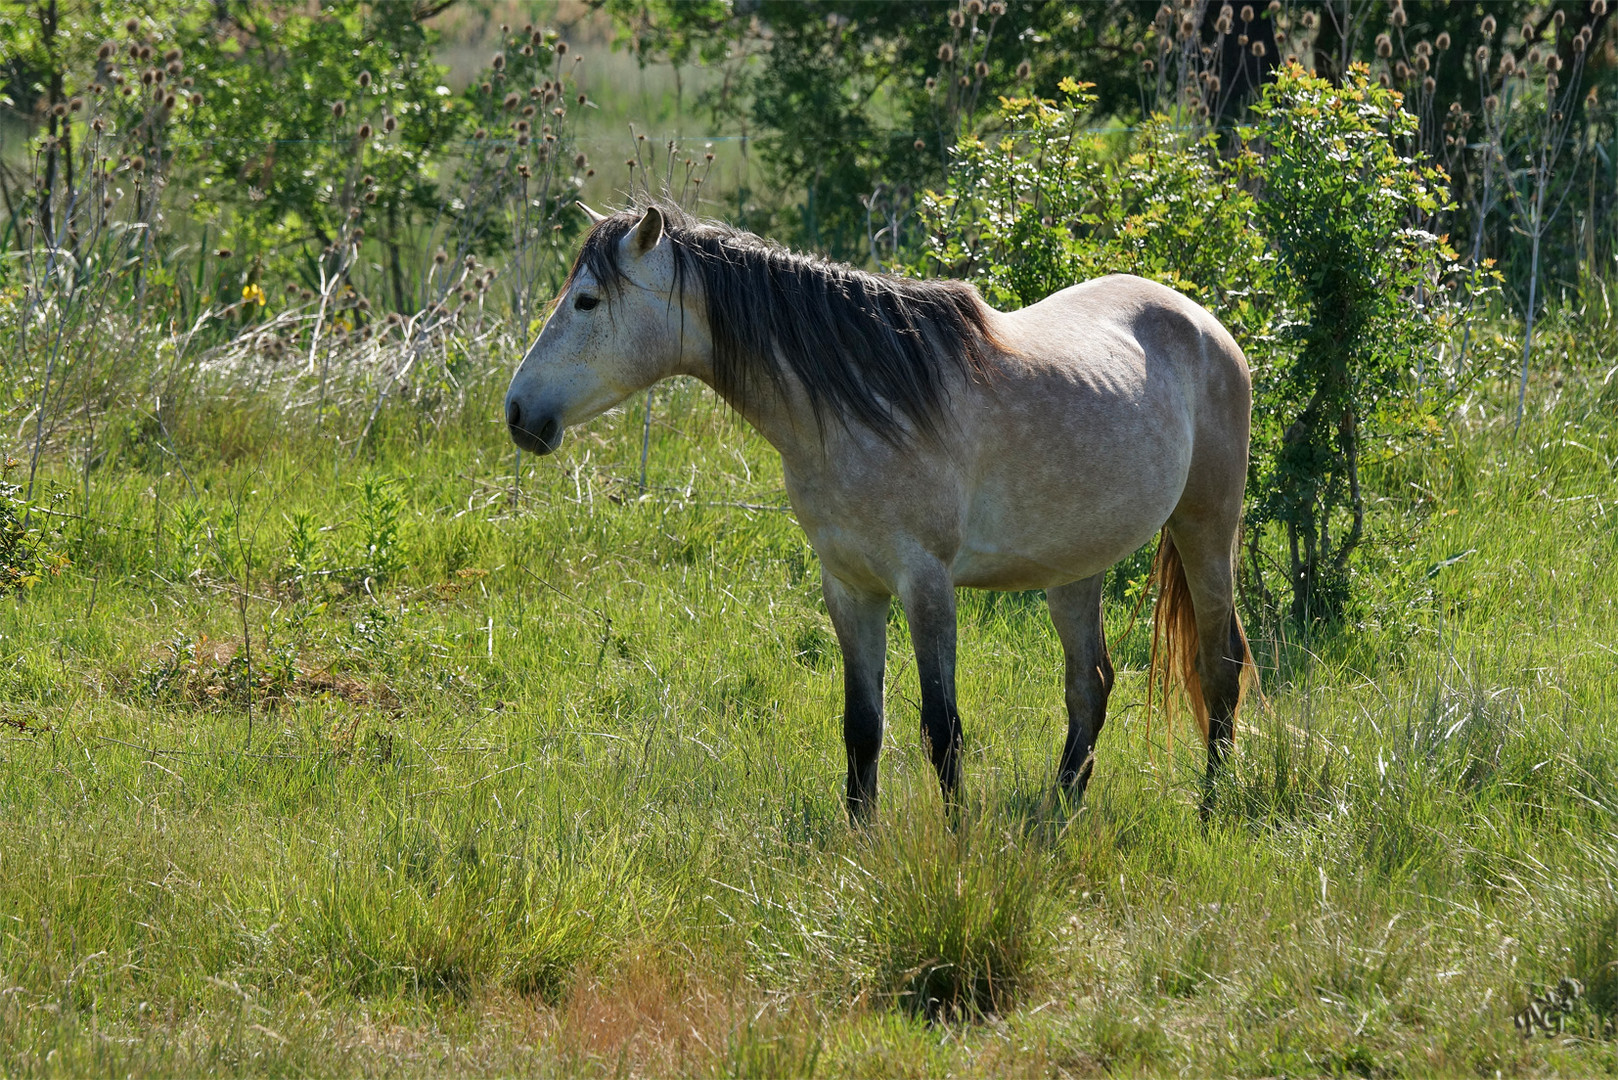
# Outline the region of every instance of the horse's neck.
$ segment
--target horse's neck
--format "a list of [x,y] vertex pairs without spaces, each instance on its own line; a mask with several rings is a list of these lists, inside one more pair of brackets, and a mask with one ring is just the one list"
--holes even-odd
[[711,387],[782,455],[789,467],[796,461],[824,455],[824,441],[808,396],[791,373],[786,371],[779,382],[763,369],[762,361],[754,360],[759,366],[748,381],[745,396],[721,387],[715,381],[711,359],[705,358],[689,365],[680,373],[693,375]]

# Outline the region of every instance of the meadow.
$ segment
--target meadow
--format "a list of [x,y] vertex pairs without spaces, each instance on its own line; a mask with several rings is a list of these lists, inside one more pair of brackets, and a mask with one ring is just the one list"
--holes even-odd
[[[1586,1075],[1618,1071],[1618,682],[1618,497],[1618,324],[1597,296],[1548,320],[1547,366],[1521,430],[1512,429],[1513,383],[1478,381],[1435,437],[1376,466],[1376,528],[1350,621],[1303,639],[1283,626],[1250,626],[1263,675],[1209,821],[1198,821],[1201,743],[1182,713],[1176,730],[1144,710],[1147,633],[1131,624],[1130,567],[1111,587],[1107,620],[1120,677],[1089,793],[1076,812],[1049,797],[1064,720],[1057,643],[1038,594],[967,594],[962,606],[961,697],[967,735],[967,808],[949,821],[919,741],[914,673],[901,614],[891,622],[884,805],[870,829],[851,829],[841,808],[840,663],[818,591],[817,561],[788,513],[774,453],[704,388],[671,384],[580,431],[554,457],[517,459],[499,419],[499,399],[521,343],[498,335],[464,363],[457,405],[391,402],[360,449],[260,387],[218,376],[178,410],[100,434],[93,453],[49,453],[40,472],[50,548],[71,561],[0,607],[0,1075],[466,1075]],[[1479,346],[1509,364],[1505,332]]]
[[[1611,83],[1618,56],[1604,4],[1378,5],[1205,7],[1205,26],[1139,5],[991,4],[823,5],[213,4],[19,5],[0,12],[0,418],[0,1077],[233,1075],[938,1076],[1586,1076],[1618,1073],[1618,327],[1612,308]],[[1111,572],[1105,615],[1118,677],[1088,794],[1074,807],[1052,793],[1065,722],[1059,645],[1039,593],[963,593],[958,687],[966,732],[965,805],[948,813],[921,742],[915,668],[902,610],[890,617],[883,801],[874,823],[854,828],[843,811],[842,674],[813,552],[791,516],[775,452],[700,384],[675,380],[578,429],[542,460],[513,450],[500,402],[584,227],[576,196],[608,208],[653,191],[806,248],[927,276],[964,275],[1008,307],[1107,269],[1134,269],[1194,292],[1238,333],[1259,377],[1253,516],[1239,599],[1261,675],[1205,819],[1197,729],[1149,700],[1149,549]],[[1326,604],[1287,611],[1287,536],[1333,526],[1346,574]],[[1302,486],[1278,480],[1309,414],[1325,448]],[[1227,37],[1253,84],[1221,95]],[[1272,125],[1232,157],[1219,148],[1236,123]],[[1316,410],[1323,371],[1360,396]],[[1324,102],[1338,126],[1284,142]],[[1284,41],[1331,78],[1277,67]],[[1249,109],[1281,83],[1317,99]]]

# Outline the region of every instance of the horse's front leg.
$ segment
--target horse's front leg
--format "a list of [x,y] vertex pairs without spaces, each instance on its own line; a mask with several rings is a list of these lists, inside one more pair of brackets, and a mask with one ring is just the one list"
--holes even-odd
[[844,734],[848,765],[846,794],[848,814],[854,822],[868,821],[875,811],[878,788],[878,768],[883,736],[883,694],[887,621],[890,597],[855,590],[823,570],[823,592],[843,656],[845,692]]
[[953,582],[943,563],[931,562],[921,567],[909,568],[899,588],[916,655],[921,694],[921,725],[947,806],[955,806],[961,771],[962,727],[957,707],[955,677],[956,653],[956,596]]

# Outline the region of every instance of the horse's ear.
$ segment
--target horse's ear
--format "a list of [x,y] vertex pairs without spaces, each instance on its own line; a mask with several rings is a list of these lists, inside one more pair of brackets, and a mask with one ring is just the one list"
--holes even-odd
[[581,201],[576,201],[575,205],[590,219],[592,224],[598,224],[606,219],[606,215],[601,214]]
[[635,228],[632,241],[632,249],[638,254],[645,254],[654,248],[663,237],[665,225],[663,213],[655,206],[651,206]]

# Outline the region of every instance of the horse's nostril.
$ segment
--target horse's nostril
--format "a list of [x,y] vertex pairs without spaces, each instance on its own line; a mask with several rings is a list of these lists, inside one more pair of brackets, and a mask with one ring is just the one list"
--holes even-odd
[[552,446],[556,440],[560,426],[558,417],[552,416],[545,421],[537,434],[541,442],[547,446]]
[[515,430],[521,428],[521,411],[520,406],[517,401],[513,400],[507,403],[507,418],[509,427]]

